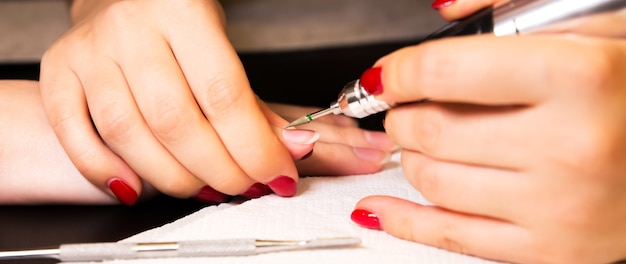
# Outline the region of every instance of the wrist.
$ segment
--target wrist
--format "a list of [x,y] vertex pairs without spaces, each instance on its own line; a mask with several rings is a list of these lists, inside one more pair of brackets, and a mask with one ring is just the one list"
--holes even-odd
[[91,15],[116,2],[119,2],[123,0],[73,0],[71,4],[70,11],[70,17],[73,24],[76,24],[85,18]]

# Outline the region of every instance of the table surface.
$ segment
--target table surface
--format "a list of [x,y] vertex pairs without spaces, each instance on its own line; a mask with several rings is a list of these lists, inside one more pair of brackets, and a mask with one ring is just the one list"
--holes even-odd
[[[10,250],[57,246],[63,243],[100,242],[117,241],[141,232],[174,221],[206,206],[196,201],[176,199],[162,196],[156,199],[132,207],[118,206],[67,206],[53,205],[31,206],[0,206],[0,250]],[[356,78],[374,63],[376,59],[396,49],[418,41],[409,41],[400,43],[387,43],[359,46],[283,52],[240,54],[251,84],[257,94],[266,101],[282,102],[305,105],[325,106],[333,100],[343,85]],[[0,79],[38,79],[38,63],[31,64],[8,64],[0,65]],[[360,121],[364,128],[382,130],[382,115],[376,115]],[[14,260],[0,263],[56,263],[52,260]]]

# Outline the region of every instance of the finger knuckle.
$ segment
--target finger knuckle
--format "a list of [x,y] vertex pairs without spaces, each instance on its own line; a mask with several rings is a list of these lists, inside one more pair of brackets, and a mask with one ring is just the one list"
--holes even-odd
[[[418,50],[418,53],[412,58],[420,58],[416,60],[413,60],[409,63],[416,63],[416,65],[412,65],[404,68],[406,79],[404,82],[409,87],[419,87],[419,91],[425,96],[431,96],[437,93],[442,81],[448,79],[450,75],[450,72],[455,70],[459,67],[458,58],[452,57],[456,53],[443,50],[447,46],[433,45],[430,43],[423,43],[426,45],[421,45]],[[419,78],[415,78],[415,76],[419,76]]]
[[626,136],[622,133],[616,132],[612,132],[606,129],[606,124],[599,124],[594,121],[574,131],[570,131],[568,137],[554,141],[554,147],[564,151],[555,152],[548,158],[553,164],[569,171],[575,172],[579,175],[588,175],[595,178],[602,176],[606,169],[615,166],[611,163],[616,161],[614,153],[618,153],[623,146],[621,142],[626,141]]
[[70,155],[70,158],[76,169],[82,174],[88,177],[94,175],[92,174],[97,173],[93,170],[99,166],[95,166],[98,162],[98,158],[99,156],[96,149],[90,148],[86,148],[81,152],[74,155]]
[[396,225],[396,230],[403,230],[408,232],[401,232],[396,235],[405,240],[418,242],[423,240],[422,234],[419,233],[418,229],[413,228],[413,224],[415,220],[411,215],[402,214],[398,216],[398,220],[393,224]]
[[192,130],[197,120],[197,118],[193,116],[195,111],[190,111],[185,107],[172,102],[165,101],[157,104],[156,115],[151,118],[152,120],[148,121],[155,135],[162,140],[169,142],[174,142],[182,138],[187,132]]
[[443,128],[443,116],[439,111],[428,109],[423,112],[422,121],[414,123],[414,128],[416,141],[419,145],[419,150],[427,154],[435,156],[439,150],[440,139]]
[[232,81],[226,78],[217,76],[207,81],[206,87],[209,87],[204,97],[207,107],[204,111],[206,116],[210,119],[218,117],[225,117],[231,112],[237,112],[235,111],[230,111],[239,104],[243,99],[244,92],[236,88]]
[[71,110],[64,107],[61,107],[54,110],[56,111],[48,111],[49,121],[54,131],[58,133],[58,132],[72,129],[74,125],[76,119],[75,115]]
[[460,226],[455,224],[449,223],[445,223],[441,231],[440,235],[435,243],[436,247],[438,247],[446,250],[463,254],[469,253],[459,240],[459,230]]
[[551,76],[552,81],[555,83],[562,81],[562,76],[577,76],[570,79],[574,88],[578,87],[580,91],[585,91],[593,93],[604,91],[611,91],[612,88],[621,87],[618,83],[611,83],[619,79],[615,77],[621,76],[620,68],[623,67],[623,62],[617,58],[623,57],[621,50],[613,45],[602,44],[602,48],[595,47],[586,49],[585,52],[580,52],[567,63],[562,65],[565,72],[559,72]]
[[434,163],[430,162],[422,162],[420,169],[416,170],[415,185],[422,195],[431,202],[435,204],[439,204],[440,196],[440,191],[439,172],[438,168]]
[[109,144],[113,143],[124,144],[130,137],[129,135],[133,128],[137,122],[128,111],[117,103],[111,103],[102,107],[99,112],[93,114],[96,127],[102,139]]

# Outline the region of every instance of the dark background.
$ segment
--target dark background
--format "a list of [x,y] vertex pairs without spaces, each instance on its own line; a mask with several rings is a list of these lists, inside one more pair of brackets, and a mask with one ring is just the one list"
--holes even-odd
[[[38,206],[0,206],[0,250],[13,250],[46,247],[55,247],[63,243],[98,242],[113,242],[173,221],[207,206],[193,200],[182,200],[161,196],[156,199],[130,207],[122,206],[64,206],[60,205]],[[352,80],[357,78],[380,57],[392,51],[417,41],[408,41],[399,43],[387,43],[358,46],[282,52],[239,54],[254,90],[263,100],[276,102],[325,107],[336,98],[343,85]],[[35,62],[19,64],[0,64],[0,79],[23,79],[38,80],[39,64]],[[378,130],[382,129],[382,115],[378,114],[359,121],[363,128]],[[55,260],[13,260],[0,263],[55,263]]]

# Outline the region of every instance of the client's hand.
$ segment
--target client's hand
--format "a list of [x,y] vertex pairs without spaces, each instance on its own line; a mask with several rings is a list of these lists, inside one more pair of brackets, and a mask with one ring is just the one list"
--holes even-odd
[[[319,132],[320,137],[314,148],[314,154],[308,159],[296,162],[297,169],[301,175],[348,175],[373,173],[382,169],[383,164],[389,160],[391,152],[395,150],[396,146],[384,132],[361,130],[354,119],[341,115],[331,115],[298,127],[299,128],[314,130]],[[287,120],[293,120],[309,113],[315,112],[320,109],[309,107],[304,107],[273,103],[268,103],[269,107],[283,118]]]

